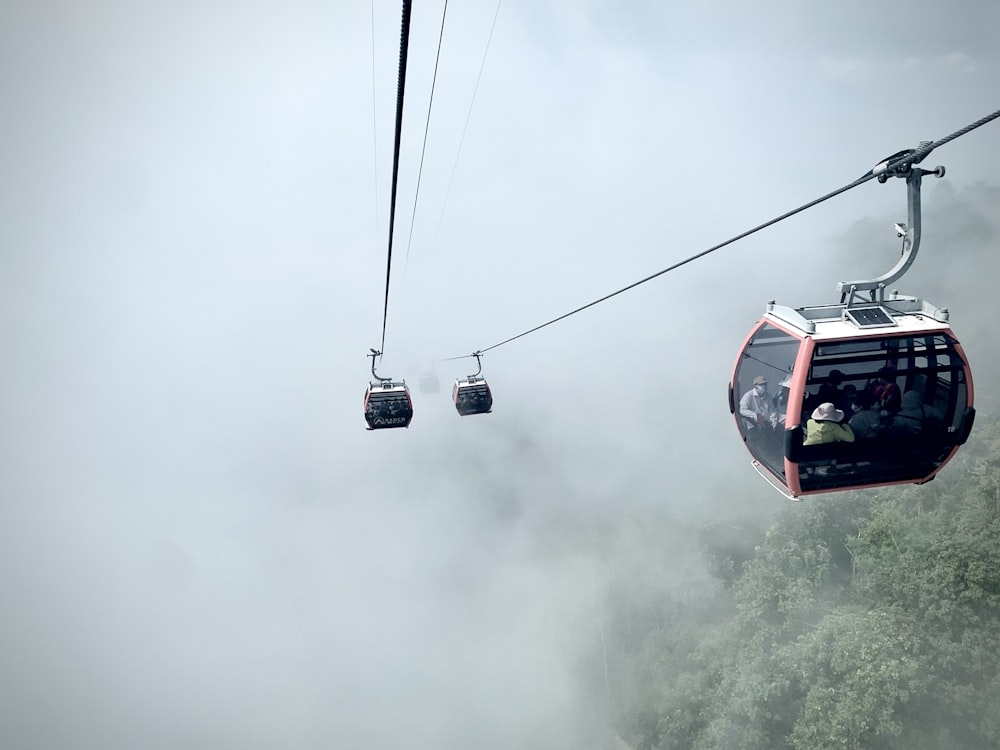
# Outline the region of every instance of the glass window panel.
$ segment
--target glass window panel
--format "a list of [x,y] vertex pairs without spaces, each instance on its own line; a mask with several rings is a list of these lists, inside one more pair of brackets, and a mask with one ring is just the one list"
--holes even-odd
[[[779,477],[784,477],[783,425],[777,418],[784,411],[780,399],[783,390],[779,384],[791,373],[802,340],[766,323],[753,335],[741,355],[733,382],[739,428],[753,456]],[[754,392],[754,379],[761,377],[767,380],[765,392],[760,394]]]

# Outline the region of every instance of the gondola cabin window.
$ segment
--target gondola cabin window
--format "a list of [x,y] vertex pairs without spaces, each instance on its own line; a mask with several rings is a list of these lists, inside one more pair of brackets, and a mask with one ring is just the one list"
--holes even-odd
[[[752,455],[778,476],[784,476],[783,443],[784,424],[789,417],[789,408],[794,406],[789,378],[800,349],[800,342],[798,338],[770,323],[764,321],[751,334],[744,346],[736,367],[731,395],[732,405],[740,432]],[[797,421],[799,409],[795,408],[793,418]]]
[[[823,386],[834,376],[839,382],[837,388],[843,400],[838,406],[856,407],[860,393],[888,389],[901,395],[910,392],[918,394],[928,428],[935,432],[955,433],[961,427],[964,409],[968,401],[965,362],[958,352],[955,339],[945,332],[921,336],[897,336],[865,339],[816,345],[807,382],[807,406],[815,407]],[[885,401],[886,411],[898,411],[901,403]]]

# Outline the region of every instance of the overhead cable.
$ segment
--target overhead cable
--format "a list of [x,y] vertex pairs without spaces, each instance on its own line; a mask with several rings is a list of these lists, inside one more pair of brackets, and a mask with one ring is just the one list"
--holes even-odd
[[447,0],[445,0],[444,5],[434,70],[428,108],[416,186],[406,254],[404,264],[404,273],[407,268],[411,245],[420,186],[429,129],[430,120],[442,44],[447,8]]
[[476,96],[484,70],[485,64],[500,10],[502,0],[498,0],[490,32],[481,62],[476,82],[470,103],[455,159],[450,176],[436,230],[439,232],[456,172],[465,137],[467,132]]
[[376,70],[375,47],[375,23],[374,0],[371,0],[371,25],[372,47],[372,83],[373,145],[374,176],[375,194],[375,221],[376,233],[379,222],[379,213],[378,208],[379,204],[378,189],[378,161],[377,154],[378,150],[376,94]]
[[392,255],[396,198],[397,194],[398,171],[404,96],[411,6],[413,0],[403,0],[402,7],[402,13],[401,34],[395,129],[393,170],[392,174],[386,279],[381,351],[384,351],[386,330]]
[[934,149],[970,132],[971,131],[1000,117],[1000,110],[998,110],[972,123],[937,141],[923,144],[916,151],[915,156],[919,156],[918,161],[928,154]]
[[[918,163],[935,148],[951,141],[999,117],[999,110],[937,141],[921,143],[920,148],[899,152],[888,158],[876,167],[852,182],[742,233],[676,263],[668,267],[602,297],[516,335],[477,351],[479,355],[535,332],[610,299],[701,258],[724,247],[861,185],[907,163]],[[455,359],[470,357],[476,355],[466,355]]]

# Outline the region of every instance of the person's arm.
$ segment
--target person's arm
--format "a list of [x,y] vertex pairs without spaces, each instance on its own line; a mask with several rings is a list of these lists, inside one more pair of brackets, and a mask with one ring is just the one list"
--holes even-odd
[[849,424],[842,424],[838,425],[839,429],[839,440],[845,442],[855,442],[855,435]]

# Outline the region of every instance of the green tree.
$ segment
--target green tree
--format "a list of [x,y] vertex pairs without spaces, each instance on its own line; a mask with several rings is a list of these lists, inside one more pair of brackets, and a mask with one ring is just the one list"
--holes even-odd
[[934,483],[812,498],[782,511],[751,550],[710,529],[703,539],[709,568],[721,582],[699,603],[642,599],[641,611],[628,607],[628,594],[618,601],[617,628],[610,628],[611,639],[627,634],[627,647],[615,650],[616,709],[621,731],[638,749],[741,747],[747,749],[865,748],[879,750],[949,748],[972,750],[1000,746],[1000,548],[1000,421],[980,426],[958,460]]

